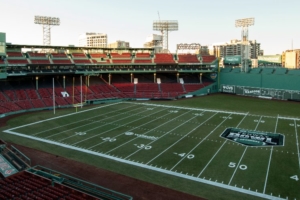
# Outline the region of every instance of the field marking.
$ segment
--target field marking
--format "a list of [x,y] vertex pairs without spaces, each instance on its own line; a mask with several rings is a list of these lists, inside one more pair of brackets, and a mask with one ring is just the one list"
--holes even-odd
[[263,116],[261,116],[254,130],[258,130],[257,129],[260,123]]
[[[80,132],[86,132],[97,129],[101,127],[106,126],[108,124],[112,124],[108,122],[107,123],[103,122],[101,122],[110,118],[116,117],[116,115],[113,116],[109,117],[104,119],[89,123],[86,125],[97,123],[104,123],[104,124],[94,127],[93,128],[82,131]],[[60,132],[56,134],[46,137],[47,138],[49,138],[55,136],[64,132],[68,132],[68,131],[82,127],[86,126],[84,125],[80,126],[79,126],[72,129],[69,129],[65,131]],[[63,141],[72,137],[73,137],[77,136],[73,134],[74,135],[68,136],[66,137],[58,140],[59,142]],[[128,118],[128,116],[126,117],[124,117],[118,120],[117,121]],[[136,108],[130,111],[129,112],[131,112],[131,111],[140,109],[141,108]],[[127,112],[125,112],[125,113],[129,113]]]
[[[224,143],[222,145],[210,160],[198,175],[197,177],[200,177],[203,172],[204,172],[207,167],[215,157],[225,144],[228,140],[226,139]],[[243,122],[246,117],[247,117],[248,113],[247,112],[247,116],[246,114],[236,127],[239,127],[242,122]]]
[[[122,114],[118,113],[118,115],[114,115],[106,118],[101,119],[97,121],[92,121],[94,122],[87,123],[83,125],[74,127],[75,128],[68,129],[64,131],[59,132],[55,134],[45,137],[45,138],[49,138],[60,134],[66,132],[68,132],[72,130],[76,129],[92,124],[100,122],[104,120],[106,120],[110,118],[116,117],[117,116]],[[60,140],[57,141],[62,141],[70,137],[74,137],[76,135],[73,135],[66,138],[64,138]],[[134,108],[136,109],[132,109],[135,110],[141,109],[139,108]],[[111,111],[113,112],[105,113],[108,114],[116,111]],[[130,111],[124,113],[126,113],[130,112],[133,110]],[[100,127],[105,125],[100,125],[102,126],[97,126]],[[123,110],[123,109],[119,109],[122,110]],[[85,132],[87,131],[82,131]],[[129,108],[131,108],[130,106]],[[125,109],[127,108],[123,108]]]
[[[194,110],[208,112],[212,112],[225,113],[230,114],[245,115],[247,114],[249,116],[261,116],[269,118],[276,118],[275,116],[259,115],[252,114],[248,114],[249,112],[246,113],[242,112],[234,112],[222,110],[204,109],[200,108],[190,107],[170,106],[166,105],[150,103],[139,103],[125,102],[121,102],[124,103],[132,104],[147,105],[159,107],[162,107],[175,108],[179,109]],[[300,121],[300,118],[295,117],[281,116],[279,114],[278,118],[281,119],[295,120]]]
[[89,111],[102,108],[105,107],[111,106],[116,104],[120,104],[122,102],[118,102],[116,103],[112,103],[108,105],[96,107],[97,108],[93,108],[85,110],[72,113],[64,115],[51,118],[35,122],[24,125],[23,125],[9,129],[7,130],[13,130],[24,127],[40,123],[47,121],[48,121],[61,118],[64,117],[73,115],[78,114]]
[[217,151],[214,155],[209,161],[206,165],[198,175],[197,178],[199,178],[203,172],[204,172],[207,167],[219,152],[226,143],[227,141],[226,139],[225,141]]
[[291,120],[295,120],[299,121],[300,119],[300,118],[292,117],[288,117],[280,116],[278,115],[279,120],[280,119]]
[[[147,164],[148,164],[154,160],[169,149],[170,148],[186,137],[188,135],[193,132],[193,131],[197,129],[204,124],[209,120],[214,117],[214,116],[218,114],[217,112],[203,122],[190,131],[174,143],[166,149],[156,156],[146,163]],[[178,125],[177,127],[176,127],[170,131],[169,132],[170,132],[179,127]],[[167,134],[169,133],[167,132],[167,133],[162,136],[162,137]],[[150,143],[150,144],[154,142],[154,141]]]
[[237,165],[236,166],[236,167],[233,174],[232,175],[232,176],[228,184],[229,186],[236,172],[239,167],[243,157],[244,157],[244,155],[248,147],[246,147]]
[[52,141],[28,135],[21,134],[10,130],[6,130],[3,132],[10,134],[15,135],[42,142],[66,148],[72,150],[78,151],[105,158],[115,161],[143,168],[171,175],[182,178],[214,186],[234,191],[250,195],[267,199],[281,200],[285,200],[285,199],[253,191],[249,191],[248,189],[244,189],[224,184],[217,182],[199,178],[189,175],[179,173],[164,169],[158,168],[144,164],[131,161],[111,156],[101,153],[73,146]]
[[294,121],[295,127],[296,138],[297,150],[298,156],[299,170],[300,168],[300,163],[299,148],[299,143],[297,131],[297,124],[295,119]]
[[[149,121],[148,122],[141,125],[128,130],[126,131],[128,132],[136,129],[140,127],[150,123],[163,117],[167,115],[169,115],[172,113],[168,113],[162,116]],[[100,144],[104,143],[108,141],[103,141],[97,144],[87,148],[87,149],[91,149],[95,147],[95,146],[102,145]],[[164,110],[160,110],[150,115],[157,114],[159,112],[161,112],[167,109],[162,109]],[[116,138],[122,135],[124,135],[124,133],[122,133],[113,137],[111,138]],[[145,116],[141,118],[138,119],[141,119],[146,118],[150,116],[148,115],[146,116]],[[151,131],[154,129],[151,129],[145,133],[141,134],[142,135],[146,134],[146,133]],[[108,153],[111,151],[112,151],[112,148],[109,152],[105,152]],[[133,139],[135,139],[139,138],[137,137],[135,138]],[[122,145],[119,145],[122,146],[123,146],[124,142]],[[118,147],[115,148],[115,149],[120,147],[118,146]]]
[[[273,150],[273,145],[270,152],[270,155],[268,165],[266,176],[264,186],[263,193],[265,194],[267,182],[268,180],[268,176],[271,162]],[[278,123],[279,115],[277,117],[274,133],[278,132],[277,131]]]
[[[101,134],[94,135],[90,137],[84,139],[80,141],[76,142],[71,145],[73,145],[83,142],[92,138],[97,137],[103,134],[116,129],[121,127],[126,126],[126,125],[139,120],[141,119],[139,117],[138,119],[131,121],[122,125],[120,125],[116,127],[100,133]],[[145,110],[136,114],[133,114],[123,118],[117,120],[111,123],[107,123],[98,127],[90,129],[87,131],[94,130],[105,125],[112,124],[118,121],[126,119],[139,114],[141,113],[148,112],[146,111],[150,112],[147,110]]]
[[[148,132],[152,132],[151,131],[156,129],[157,128],[170,122],[190,112],[186,112],[176,117],[171,120],[164,123],[160,125],[155,127],[155,128],[148,131],[146,133]],[[137,136],[136,138],[134,138],[130,140],[125,143],[122,143],[124,144],[118,146],[118,147],[112,149],[105,153],[108,153],[128,143],[138,138]],[[161,136],[156,140],[159,140],[161,138],[165,135],[169,133],[171,131],[168,131],[168,132]],[[125,157],[124,159],[126,159],[135,153],[135,152]],[[196,118],[196,116],[192,118],[189,120],[185,122],[187,122],[195,118]],[[182,123],[180,126],[184,124],[186,123]],[[148,144],[150,143],[146,144],[146,146],[150,145]],[[145,133],[143,134],[142,135],[146,134]],[[139,150],[141,150],[140,148]]]
[[[207,109],[197,108],[188,107],[174,106],[163,105],[159,104],[143,103],[133,103],[134,104],[145,105],[149,105],[159,107],[173,108],[180,109],[192,110],[195,111],[195,110],[205,112],[222,113],[231,114],[244,115],[247,113],[239,112],[234,112],[218,110]],[[131,103],[133,102],[122,102],[125,103]]]
[[[240,163],[242,160],[246,151],[247,151],[248,147],[249,146],[246,146],[244,151],[238,163],[236,169],[235,167],[234,173],[233,173],[231,178],[228,184],[229,186],[231,182],[234,177],[235,174],[240,165]],[[255,131],[256,131],[260,123],[263,116],[260,116],[260,117],[259,121],[258,121],[256,126],[254,130]]]
[[276,133],[277,132],[278,122],[279,115],[278,114],[276,121],[276,123],[274,133]]
[[[120,111],[118,110],[114,111],[113,111],[103,114],[99,115],[84,119],[85,120],[81,120],[81,119],[78,121],[73,122],[65,124],[60,126],[55,126],[57,127],[52,128],[42,131],[38,132],[34,134],[31,134],[35,136],[36,135],[49,131],[59,128],[67,126],[73,124],[77,123],[81,121],[85,121],[98,117],[109,114],[115,112]],[[134,106],[130,106],[125,108],[119,109],[122,110],[128,108],[130,108]],[[101,108],[103,108],[102,106]]]
[[[205,137],[193,148],[184,156],[170,169],[171,171],[186,158],[187,155],[191,154],[192,150],[193,152],[194,150],[195,149],[208,137],[219,127],[232,115],[230,113],[230,115],[226,117],[223,121],[218,124],[218,126],[217,126]],[[193,128],[192,132],[194,130]]]

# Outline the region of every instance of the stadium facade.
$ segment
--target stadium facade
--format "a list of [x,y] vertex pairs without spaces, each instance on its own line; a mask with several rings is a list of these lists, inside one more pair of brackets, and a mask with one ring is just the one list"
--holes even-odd
[[[229,42],[216,44],[213,44],[210,51],[211,54],[216,56],[217,57],[223,57],[230,56],[241,55],[241,44],[242,46],[241,40],[234,39]],[[261,50],[260,47],[260,43],[257,43],[256,40],[249,40],[249,44],[248,44],[250,47],[249,57],[252,59],[257,59],[257,58],[260,54]]]
[[106,48],[107,46],[107,34],[102,33],[98,33],[88,32],[86,33],[84,33],[79,36],[79,46],[88,47],[93,47]]
[[[185,98],[219,92],[273,99],[290,100],[300,101],[299,89],[299,70],[293,70],[271,65],[251,69],[245,73],[239,68],[241,60],[239,56],[227,56],[222,59],[224,68],[219,67],[220,59],[214,56],[204,55],[201,51],[197,54],[163,53],[157,53],[154,48],[124,48],[118,49],[93,47],[21,45],[5,44],[5,34],[1,34],[2,54],[0,65],[1,69],[0,93],[2,101],[0,114],[3,116],[28,110],[45,109],[52,107],[67,107],[79,104],[96,104],[108,100],[149,99],[172,99]],[[262,56],[258,57],[258,63],[280,63],[280,56]]]

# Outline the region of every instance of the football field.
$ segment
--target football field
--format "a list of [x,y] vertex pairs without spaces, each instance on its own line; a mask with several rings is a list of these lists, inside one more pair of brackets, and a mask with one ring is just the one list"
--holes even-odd
[[[123,163],[174,176],[258,197],[269,199],[285,199],[300,200],[300,162],[299,151],[300,119],[295,117],[259,115],[251,114],[247,112],[238,112],[186,107],[155,103],[144,103],[136,101],[129,102],[109,103],[67,114],[41,120],[4,130],[6,134],[11,134],[54,145],[106,158]],[[229,127],[265,133],[283,134],[283,145],[248,146],[220,136]]]

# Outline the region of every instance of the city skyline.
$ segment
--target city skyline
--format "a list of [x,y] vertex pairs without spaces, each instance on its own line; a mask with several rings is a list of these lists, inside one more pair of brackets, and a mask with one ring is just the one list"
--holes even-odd
[[297,10],[300,6],[300,2],[293,0],[276,2],[269,0],[245,2],[235,0],[225,1],[217,0],[212,2],[204,1],[195,1],[191,0],[179,2],[166,0],[162,1],[155,0],[151,1],[137,0],[132,0],[128,2],[117,0],[112,1],[90,0],[84,1],[72,0],[64,0],[60,1],[46,0],[41,1],[33,0],[24,1],[18,0],[0,0],[2,7],[0,15],[4,19],[0,31],[6,33],[7,42],[14,44],[26,44],[39,45],[43,43],[42,27],[33,23],[35,15],[55,17],[59,17],[61,22],[60,26],[53,27],[51,31],[51,44],[62,46],[74,45],[78,46],[79,40],[79,35],[86,32],[94,32],[107,34],[109,43],[119,40],[130,42],[130,46],[135,48],[142,47],[146,40],[147,36],[160,33],[152,30],[152,24],[154,20],[159,20],[158,11],[162,20],[178,20],[179,24],[179,31],[169,33],[169,49],[174,52],[178,43],[198,43],[209,46],[213,44],[227,42],[233,39],[240,39],[241,35],[241,29],[235,27],[235,20],[243,18],[254,17],[256,25],[249,27],[249,40],[256,40],[260,43],[265,55],[281,54],[284,50],[291,49],[300,49],[300,28],[297,24],[300,14]]

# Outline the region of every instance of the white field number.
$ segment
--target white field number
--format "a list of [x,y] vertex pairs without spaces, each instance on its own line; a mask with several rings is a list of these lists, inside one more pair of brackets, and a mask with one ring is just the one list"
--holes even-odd
[[102,138],[102,140],[110,142],[115,142],[116,140],[116,138],[115,138],[105,137],[107,138]]
[[[232,162],[230,162],[228,166],[228,167],[233,168],[235,168],[236,167],[236,163]],[[244,170],[248,169],[247,168],[247,166],[243,164],[241,165],[239,165],[239,169]]]
[[191,159],[192,159],[196,156],[193,154],[188,154],[187,156],[186,153],[173,153],[181,157],[185,157],[186,156],[186,158]]
[[152,146],[141,144],[139,145],[135,145],[138,147],[136,148],[142,149],[149,150],[153,147]]
[[298,181],[299,179],[297,175],[293,175],[295,176],[291,176],[290,178],[295,180]]
[[227,119],[232,119],[232,117],[220,116],[220,118]]
[[264,120],[258,121],[260,120],[254,120],[254,122],[266,123],[265,122]]

